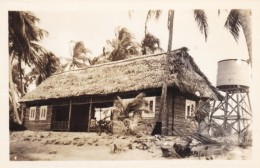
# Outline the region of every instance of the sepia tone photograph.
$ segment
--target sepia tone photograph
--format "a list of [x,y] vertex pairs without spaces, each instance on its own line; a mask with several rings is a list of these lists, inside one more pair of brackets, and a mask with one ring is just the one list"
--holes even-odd
[[252,36],[253,10],[249,8],[213,9],[202,8],[186,9],[166,9],[130,9],[116,10],[7,10],[8,43],[9,131],[9,152],[8,157],[10,162],[29,161],[138,161],[142,160],[155,161],[164,161],[187,160],[191,161],[238,160],[251,160],[253,156],[253,139],[252,82],[252,69],[256,66],[252,50]]

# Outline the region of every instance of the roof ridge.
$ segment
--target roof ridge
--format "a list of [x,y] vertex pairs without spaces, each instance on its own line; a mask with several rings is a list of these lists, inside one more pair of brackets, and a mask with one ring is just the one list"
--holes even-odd
[[[167,54],[167,52],[159,52],[161,53],[156,53],[144,55],[139,56],[130,58],[117,61],[112,61],[104,63],[93,65],[92,65],[88,67],[75,70],[71,70],[69,71],[56,73],[51,75],[52,76],[58,75],[71,72],[83,71],[88,69],[91,68],[101,67],[102,66],[121,63],[125,62],[129,62],[135,60],[146,58],[153,57],[153,56],[157,56],[165,54]],[[186,53],[187,49],[186,47],[181,47],[183,48],[179,48],[171,51],[171,53],[178,51],[185,51]]]
[[145,55],[143,55],[135,57],[130,58],[117,61],[112,61],[104,63],[93,65],[92,65],[88,67],[75,70],[73,70],[62,72],[57,73],[50,75],[53,76],[63,74],[71,72],[83,71],[89,69],[89,68],[93,68],[109,65],[118,64],[126,62],[129,62],[135,60],[146,58],[157,56],[159,56],[165,54],[166,54],[166,52],[162,52],[160,53]]

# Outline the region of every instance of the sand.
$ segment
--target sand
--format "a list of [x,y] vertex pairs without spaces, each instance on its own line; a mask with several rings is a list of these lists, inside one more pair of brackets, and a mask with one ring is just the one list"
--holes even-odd
[[[182,142],[178,137],[163,137],[159,138],[155,136],[142,135],[137,137],[135,136],[109,135],[102,133],[100,137],[97,133],[50,132],[38,131],[19,131],[10,133],[10,161],[63,161],[102,160],[160,160],[179,159],[175,157],[171,157],[167,158],[162,156],[161,146],[164,145],[172,146],[176,142]],[[225,154],[218,154],[211,157],[214,159],[228,160],[231,159],[250,159],[251,155],[251,148],[245,149],[235,146],[228,150]],[[206,156],[199,157],[197,156],[191,156],[183,159],[193,159],[197,160],[200,159],[205,160]]]

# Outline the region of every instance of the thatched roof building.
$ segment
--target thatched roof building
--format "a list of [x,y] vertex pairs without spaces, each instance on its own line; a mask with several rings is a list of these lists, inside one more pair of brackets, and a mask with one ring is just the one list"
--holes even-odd
[[[61,73],[53,75],[47,79],[34,90],[23,97],[19,102],[26,102],[40,100],[44,100],[89,95],[99,95],[112,94],[112,93],[136,91],[146,89],[161,88],[163,84],[163,75],[166,58],[166,53],[159,53],[161,54],[147,55],[128,59],[119,61],[95,65],[89,67],[84,69]],[[200,96],[215,99],[220,99],[222,97],[215,87],[211,84],[205,75],[201,72],[199,68],[195,63],[192,57],[188,53],[186,48],[182,48],[172,52],[170,60],[170,73],[168,77],[169,82],[168,86],[178,88],[181,92],[195,94],[196,91],[200,93]]]

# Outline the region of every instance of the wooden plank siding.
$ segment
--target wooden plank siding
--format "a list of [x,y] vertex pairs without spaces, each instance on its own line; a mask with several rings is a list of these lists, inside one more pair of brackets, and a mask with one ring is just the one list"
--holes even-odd
[[182,132],[187,133],[187,132],[191,133],[195,131],[196,131],[196,129],[194,125],[194,122],[191,121],[191,119],[185,119],[185,115],[186,99],[192,100],[196,102],[196,107],[198,104],[198,99],[194,99],[194,97],[191,97],[188,95],[184,97],[183,95],[176,95],[174,98],[174,122],[173,127],[175,128],[171,131]]
[[36,115],[35,120],[29,120],[30,107],[28,107],[26,108],[25,117],[25,124],[24,124],[26,128],[30,130],[34,130],[49,131],[51,127],[52,110],[52,106],[50,105],[48,106],[47,107],[47,113],[46,120],[39,120],[40,116],[40,107],[42,106],[36,106]]
[[[42,130],[47,131],[51,130],[51,126],[55,125],[54,121],[52,121],[52,114],[53,106],[58,105],[69,105],[70,100],[73,105],[86,104],[90,104],[91,100],[89,96],[87,97],[80,96],[80,97],[63,98],[63,99],[40,101],[31,102],[26,104],[25,119],[25,126],[30,130]],[[190,120],[185,120],[185,107],[186,99],[193,100],[198,102],[198,98],[191,97],[190,95],[184,94],[177,90],[172,88],[168,89],[167,99],[168,113],[167,125],[168,131],[168,135],[173,135],[174,128],[181,129],[189,126]],[[152,89],[145,92],[147,97],[155,96],[155,118],[147,118],[145,119],[153,128],[158,120],[160,107],[160,101],[161,99],[160,94],[160,90],[156,89]],[[103,96],[99,95],[95,96],[92,100],[96,103],[103,103],[108,101],[112,101],[116,100],[118,94],[122,98],[132,98],[138,95],[141,91],[135,92],[123,93],[119,93],[116,95],[105,95]],[[48,104],[47,109],[47,120],[39,120],[40,110],[40,106]],[[36,118],[34,121],[30,121],[29,118],[30,107],[36,106]],[[60,131],[66,131],[65,126],[69,124],[63,121],[63,123],[59,122],[60,123],[56,122],[56,124],[60,125],[61,129]]]
[[185,104],[186,98],[184,96],[180,95],[174,95],[174,118],[179,119],[185,119]]
[[167,120],[168,124],[167,123],[168,131],[168,135],[172,135],[174,120],[173,118],[174,114],[174,99],[175,95],[173,94],[175,94],[174,90],[169,90],[167,97],[168,114],[168,122]]

